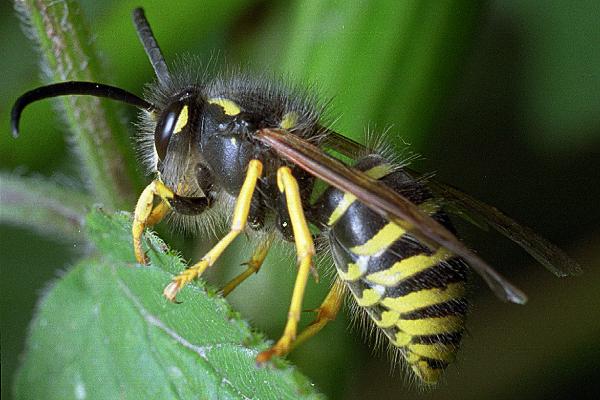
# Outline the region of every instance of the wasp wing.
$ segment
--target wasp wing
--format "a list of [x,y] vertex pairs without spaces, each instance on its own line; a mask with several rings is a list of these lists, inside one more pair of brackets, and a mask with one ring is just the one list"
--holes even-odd
[[[496,208],[476,199],[456,188],[433,179],[427,179],[427,186],[435,192],[437,196],[449,203],[448,210],[454,214],[482,229],[489,226],[517,244],[551,272],[557,276],[562,277],[578,275],[582,272],[580,265],[557,246],[537,234],[534,230],[515,221]],[[325,141],[326,146],[346,156],[350,156],[364,152],[366,148],[362,145],[331,130],[327,130]],[[420,178],[421,174],[415,171],[405,168],[414,178]]]
[[529,227],[519,224],[496,208],[476,199],[452,186],[433,180],[427,184],[433,191],[444,199],[450,201],[453,206],[466,213],[482,219],[494,229],[520,246],[552,273],[559,277],[573,276],[582,273],[580,265],[554,244],[540,236]]
[[299,137],[278,129],[260,129],[256,135],[256,139],[271,148],[280,156],[287,159],[316,177],[341,190],[353,194],[357,199],[433,248],[442,246],[466,260],[470,265],[486,282],[498,297],[503,300],[523,304],[527,301],[526,295],[509,282],[478,256],[472,252],[448,230],[432,218],[422,212],[411,202],[382,183],[326,154],[318,147]]
[[323,145],[334,150],[347,157],[352,158],[358,155],[358,154],[365,153],[367,149],[367,147],[351,139],[339,134],[336,132],[321,126],[318,130],[324,135],[324,141]]

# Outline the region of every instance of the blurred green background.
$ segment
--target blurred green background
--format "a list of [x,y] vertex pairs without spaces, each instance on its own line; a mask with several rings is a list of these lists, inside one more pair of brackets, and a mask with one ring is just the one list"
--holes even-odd
[[[350,329],[346,314],[289,357],[331,398],[505,399],[596,398],[600,390],[597,372],[600,367],[600,212],[597,206],[600,192],[600,2],[547,1],[542,9],[536,1],[440,2],[356,1],[180,1],[175,8],[162,1],[113,1],[83,1],[81,7],[105,67],[105,82],[139,93],[153,74],[131,25],[130,12],[142,4],[168,61],[185,52],[206,59],[217,53],[217,63],[282,73],[302,85],[315,84],[324,99],[333,98],[328,116],[337,130],[360,140],[367,126],[380,132],[390,125],[389,138],[400,150],[406,141],[423,157],[413,165],[421,171],[436,171],[438,178],[495,205],[560,245],[585,267],[585,276],[566,280],[555,279],[513,244],[494,234],[483,234],[466,226],[464,240],[526,292],[531,301],[523,307],[500,303],[477,277],[473,280],[473,307],[462,352],[439,388],[423,392],[410,383],[380,352],[373,354],[373,340],[362,340],[360,329]],[[17,95],[41,84],[37,57],[8,1],[0,7],[0,93],[0,163],[3,172],[44,176],[76,187],[82,180],[62,122],[48,101],[34,106],[24,114],[21,138],[13,141],[8,130],[8,111]],[[0,225],[1,283],[1,327],[2,398],[8,398],[37,299],[46,286],[88,249],[80,243],[36,235],[23,226]],[[293,281],[293,259],[273,253],[264,269],[230,296],[231,301],[254,326],[276,340],[283,326]],[[240,270],[236,267],[245,257],[235,247],[210,278],[217,285]],[[193,239],[174,234],[168,241],[190,258],[198,258],[200,250],[192,250]],[[316,307],[327,289],[327,284],[311,285],[305,308]],[[132,131],[133,110],[126,108],[124,121]]]

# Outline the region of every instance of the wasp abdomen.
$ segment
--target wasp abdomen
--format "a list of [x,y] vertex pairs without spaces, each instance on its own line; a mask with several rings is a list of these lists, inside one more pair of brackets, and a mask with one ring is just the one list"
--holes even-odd
[[[467,309],[465,294],[465,284],[467,277],[467,267],[463,261],[443,248],[431,250],[401,228],[359,202],[352,195],[330,187],[321,197],[315,207],[316,220],[328,228],[333,256],[339,276],[347,285],[359,306],[364,308],[369,316],[400,352],[418,377],[426,383],[436,383],[444,369],[454,358],[464,330],[464,319]],[[355,167],[400,193],[446,227],[452,229],[445,213],[441,210],[426,188],[400,169],[395,169],[380,157],[368,156],[359,161]]]

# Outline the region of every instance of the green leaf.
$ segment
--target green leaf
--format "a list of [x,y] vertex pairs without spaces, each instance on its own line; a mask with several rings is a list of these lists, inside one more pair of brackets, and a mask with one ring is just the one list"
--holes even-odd
[[83,260],[56,283],[46,296],[33,323],[26,356],[17,378],[16,397],[21,399],[114,398],[126,399],[207,398],[271,398],[275,399],[320,398],[307,379],[283,361],[276,361],[273,366],[258,368],[254,360],[258,352],[268,347],[229,306],[223,299],[213,293],[209,295],[202,285],[191,285],[183,290],[179,297],[183,304],[171,304],[162,297],[162,289],[175,272],[185,267],[177,256],[163,251],[165,244],[152,234],[147,235],[152,265],[146,268],[135,264],[131,251],[130,218],[126,213],[110,217],[101,211],[93,211],[88,218],[87,225],[90,238],[103,255]]

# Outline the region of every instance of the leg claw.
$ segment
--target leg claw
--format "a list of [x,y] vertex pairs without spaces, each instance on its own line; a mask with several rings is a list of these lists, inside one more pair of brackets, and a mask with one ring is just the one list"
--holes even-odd
[[256,364],[259,366],[264,366],[264,364],[270,361],[273,356],[277,355],[275,350],[276,349],[272,348],[258,354],[256,358]]
[[163,295],[170,301],[174,303],[181,303],[176,300],[176,296],[182,287],[180,281],[175,280],[173,281],[167,285],[163,291]]

